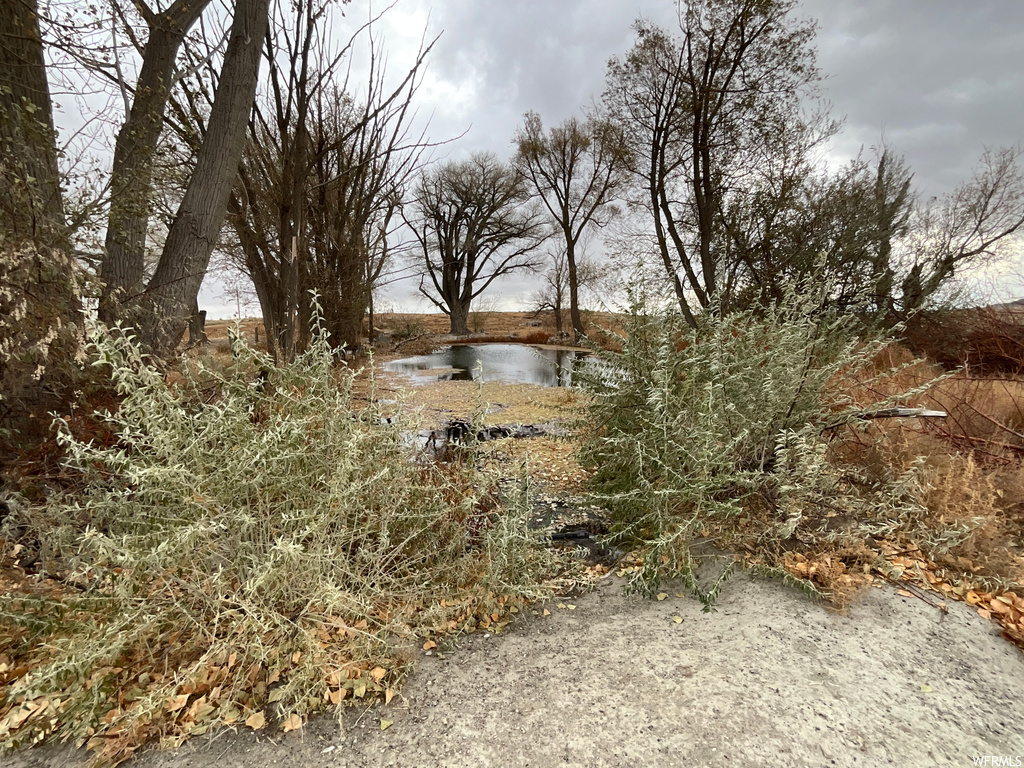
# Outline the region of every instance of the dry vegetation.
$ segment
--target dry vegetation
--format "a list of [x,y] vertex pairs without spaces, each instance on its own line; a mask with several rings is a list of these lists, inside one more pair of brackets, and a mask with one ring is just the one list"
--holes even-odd
[[[76,415],[64,428],[71,461],[50,478],[51,495],[30,507],[7,504],[0,576],[0,734],[10,747],[56,736],[87,744],[102,761],[119,762],[148,740],[172,744],[219,724],[294,729],[313,711],[376,697],[389,701],[406,675],[418,646],[431,647],[441,635],[502,627],[522,603],[586,581],[583,570],[548,553],[525,527],[530,501],[513,493],[526,477],[539,493],[582,501],[589,490],[609,509],[614,544],[630,544],[619,573],[649,580],[682,575],[709,545],[739,553],[745,565],[798,582],[840,607],[868,585],[886,582],[937,606],[958,598],[1001,624],[1007,638],[1024,645],[1024,380],[1010,372],[952,369],[915,358],[904,343],[846,346],[809,393],[791,389],[804,336],[767,347],[757,335],[746,345],[742,323],[719,338],[750,357],[718,378],[742,383],[732,395],[751,424],[798,392],[792,444],[757,472],[715,452],[737,435],[737,422],[716,421],[723,406],[679,421],[701,390],[676,389],[686,378],[668,378],[615,417],[580,390],[454,381],[409,388],[398,375],[371,375],[361,362],[332,373],[308,355],[296,369],[276,368],[256,352],[231,353],[226,323],[210,323],[211,346],[190,351],[189,367],[157,376],[127,365],[121,414],[111,420]],[[592,420],[582,454],[578,435],[497,441],[473,448],[453,463],[433,463],[424,452],[411,462],[400,432],[472,417],[485,424],[569,425],[582,415]],[[946,410],[948,419],[849,419],[836,417],[894,402]],[[423,335],[428,348],[443,317],[391,315],[377,319],[393,340]],[[630,445],[610,441],[617,418],[629,429],[662,423],[682,437],[683,452],[634,432]],[[528,314],[493,314],[487,338],[546,333]],[[659,352],[681,364],[698,349],[675,340]],[[760,442],[733,443],[751,457],[775,438],[769,430]],[[721,584],[691,585],[710,606]],[[258,367],[270,365],[272,387],[254,388]],[[698,454],[700,477],[680,473],[690,453]],[[173,452],[187,457],[187,471],[168,469]],[[654,462],[630,468],[629,450]],[[255,321],[242,321],[243,337],[253,342]],[[666,368],[655,365],[643,375],[656,382]],[[378,427],[382,416],[400,418],[398,425]],[[695,427],[712,438],[697,446]]]

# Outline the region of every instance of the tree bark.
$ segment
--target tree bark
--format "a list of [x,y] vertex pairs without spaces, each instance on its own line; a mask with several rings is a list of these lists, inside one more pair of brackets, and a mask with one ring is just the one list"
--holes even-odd
[[131,110],[117,136],[112,167],[110,211],[105,241],[105,251],[100,271],[105,284],[100,303],[100,318],[110,325],[119,320],[132,321],[125,313],[125,308],[142,295],[145,251],[153,183],[153,165],[171,87],[175,58],[188,30],[197,20],[211,0],[178,0],[166,11],[159,14],[143,11],[149,32]]
[[67,249],[64,215],[57,162],[56,141],[36,0],[0,0],[0,172],[0,242],[18,243],[26,240],[63,250]]
[[457,336],[469,336],[468,322],[469,304],[457,301],[452,303],[449,313],[450,321],[450,334]]
[[167,355],[174,350],[186,326],[192,301],[198,294],[225,216],[228,201],[244,147],[245,135],[256,89],[263,37],[268,23],[269,0],[237,0],[230,37],[205,138],[197,157],[195,170],[170,228],[159,264],[146,290],[145,306],[148,317],[140,329],[140,339],[156,355]]

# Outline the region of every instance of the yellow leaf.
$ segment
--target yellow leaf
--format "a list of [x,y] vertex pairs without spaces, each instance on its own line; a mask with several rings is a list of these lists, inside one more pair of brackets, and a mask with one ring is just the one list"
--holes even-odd
[[568,604],[570,605],[567,605],[568,610],[574,610],[578,607],[577,606],[573,604]]
[[545,616],[549,616],[552,614],[551,613],[546,607],[543,611],[543,615]]
[[385,692],[385,705],[389,704],[395,694],[395,690],[391,688],[387,688]]
[[564,603],[560,603],[556,606],[560,609],[566,609],[566,605]]
[[673,594],[675,594],[675,597],[680,598],[684,598],[685,596],[685,594],[681,592],[677,592]]
[[683,620],[681,616],[676,615],[672,617],[672,618],[675,623],[678,624],[682,623]]
[[282,728],[285,733],[295,730],[301,729],[303,724],[302,719],[298,714],[292,712],[284,722]]
[[668,598],[668,594],[664,592],[663,592],[656,594],[656,599],[659,601],[663,601]]
[[370,671],[371,676],[375,682],[379,683],[387,673],[387,670],[379,666],[377,666]]
[[423,645],[423,650],[430,650],[436,648],[438,644],[432,640],[427,640]]
[[920,687],[922,692],[926,693],[931,692],[933,691],[932,687],[926,684],[922,684]]
[[356,698],[363,698],[365,695],[367,687],[367,684],[365,680],[358,680],[353,687],[353,693]]
[[385,720],[382,719],[380,722],[380,730],[383,731],[393,725],[393,721]]
[[266,722],[264,712],[255,712],[245,720],[245,725],[254,730],[258,730],[264,727]]
[[188,701],[189,695],[187,694],[180,694],[169,698],[166,707],[168,711],[173,712],[177,711],[184,707]]

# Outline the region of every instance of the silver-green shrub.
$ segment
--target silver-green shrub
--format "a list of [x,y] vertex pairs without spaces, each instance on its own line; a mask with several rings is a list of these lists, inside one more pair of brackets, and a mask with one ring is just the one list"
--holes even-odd
[[885,342],[858,339],[855,320],[823,310],[827,288],[812,283],[794,287],[778,306],[727,314],[707,313],[692,330],[676,312],[650,310],[646,299],[634,292],[621,352],[604,354],[589,383],[594,395],[588,416],[592,427],[580,457],[593,471],[593,494],[611,511],[613,540],[642,549],[644,567],[633,574],[632,588],[651,594],[662,577],[680,577],[709,605],[721,583],[708,590],[698,587],[691,545],[697,535],[726,530],[754,505],[769,509],[775,521],[767,536],[776,543],[792,536],[803,523],[805,509],[830,504],[859,520],[906,515],[917,497],[912,474],[865,481],[854,467],[839,466],[826,455],[834,427],[857,420],[857,412],[848,395],[851,380],[870,378],[873,360]]
[[[367,408],[352,406],[352,372],[338,369],[321,331],[307,352],[285,368],[236,342],[236,364],[226,373],[190,367],[183,382],[171,385],[126,336],[95,335],[92,353],[108,369],[123,400],[117,412],[106,416],[119,438],[111,448],[80,442],[64,426],[61,436],[70,464],[82,474],[81,486],[9,521],[23,541],[37,540],[44,571],[69,587],[36,601],[10,596],[0,602],[1,619],[31,669],[8,689],[0,715],[0,741],[16,746],[56,732],[63,738],[89,739],[112,760],[146,739],[199,733],[215,722],[239,722],[272,701],[281,717],[395,686],[405,675],[417,636],[466,627],[515,601],[550,594],[553,558],[526,530],[524,510],[499,507],[492,483],[477,473],[472,460],[444,465],[417,459],[403,437],[416,428],[400,418],[386,424],[370,396]],[[209,679],[216,670],[216,697],[195,682]]]

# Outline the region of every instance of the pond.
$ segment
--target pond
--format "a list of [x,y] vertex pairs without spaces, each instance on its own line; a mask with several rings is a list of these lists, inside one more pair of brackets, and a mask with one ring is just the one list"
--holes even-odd
[[431,354],[395,360],[384,364],[384,369],[409,375],[418,385],[440,380],[477,380],[535,384],[548,387],[572,386],[573,378],[587,355],[584,351],[538,347],[521,344],[464,344],[445,347]]

